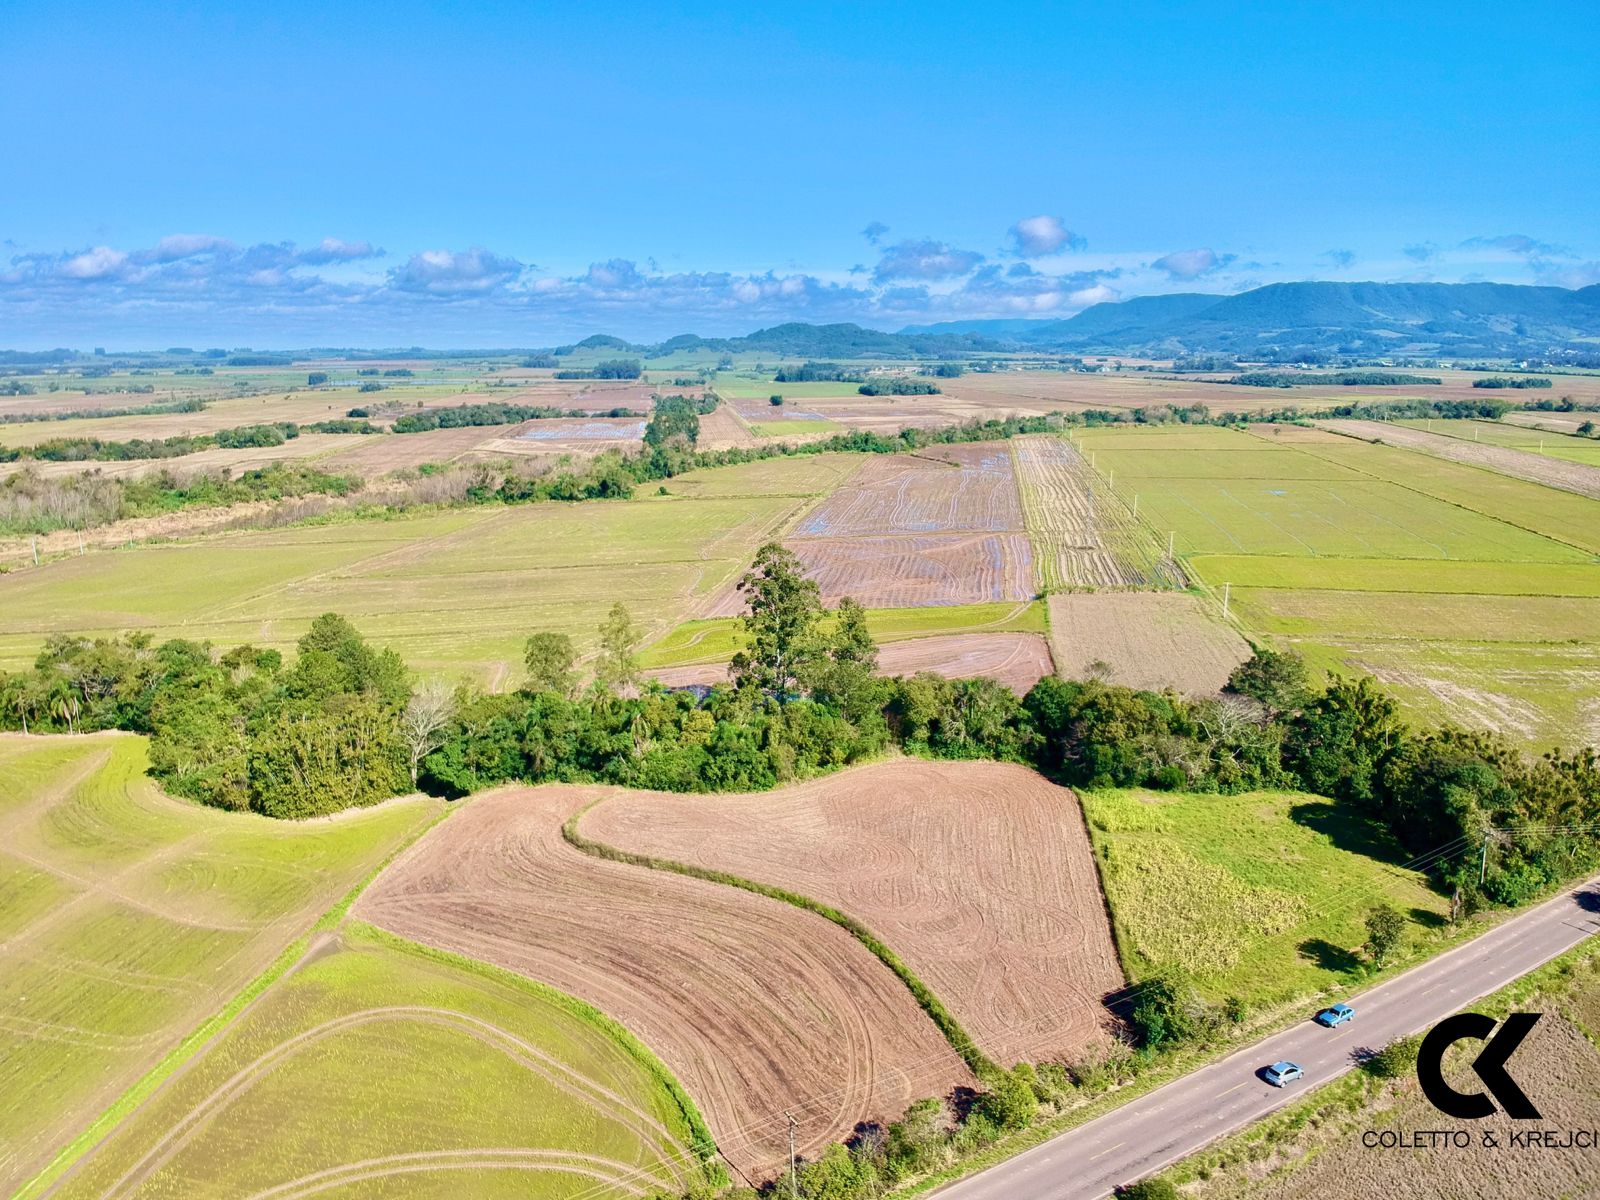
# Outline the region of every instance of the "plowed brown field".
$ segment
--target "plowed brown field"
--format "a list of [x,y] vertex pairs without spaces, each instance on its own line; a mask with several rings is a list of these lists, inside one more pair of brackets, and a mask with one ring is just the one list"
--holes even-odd
[[787,543],[818,583],[827,605],[849,595],[868,607],[910,607],[1030,599],[1035,595],[1032,548],[1023,530],[1022,512],[1009,451],[1004,444],[981,443],[931,448],[926,453],[869,459],[858,474],[800,521]]
[[[1027,600],[1034,596],[1031,544],[1022,533],[795,539],[788,543],[820,586],[823,602],[831,606],[847,595],[869,608],[915,607]],[[708,615],[731,615],[721,610]]]
[[808,895],[859,919],[903,957],[990,1055],[1001,1062],[1069,1058],[1104,1035],[1102,997],[1124,985],[1085,828],[1075,796],[1020,765],[896,760],[759,795],[691,796],[618,790],[582,818],[583,834],[620,848],[726,871]]
[[407,937],[512,969],[580,997],[623,1023],[664,1059],[701,1107],[722,1152],[737,1169],[753,1177],[769,1175],[787,1154],[786,1109],[799,1120],[799,1149],[805,1154],[847,1135],[859,1121],[897,1118],[910,1100],[971,1082],[970,1074],[897,978],[850,935],[819,916],[742,890],[587,856],[561,839],[561,824],[591,801],[621,789],[555,786],[506,789],[480,796],[423,839],[377,879],[357,904],[357,915]]
[[852,480],[804,518],[794,536],[834,538],[902,533],[941,533],[975,531],[1014,531],[1024,527],[1009,450],[1004,444],[972,444],[937,448],[924,455],[895,455],[870,458]]

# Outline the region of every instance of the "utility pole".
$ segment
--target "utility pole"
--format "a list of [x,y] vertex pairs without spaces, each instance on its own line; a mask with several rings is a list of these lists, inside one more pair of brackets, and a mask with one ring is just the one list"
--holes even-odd
[[1174,545],[1175,531],[1169,531],[1169,539],[1167,551],[1167,556],[1169,560],[1174,559]]
[[1223,618],[1227,620],[1229,613],[1229,604],[1231,587],[1231,583],[1225,582],[1222,609]]
[[798,1192],[796,1168],[796,1153],[795,1144],[797,1123],[791,1112],[785,1112],[789,1125],[789,1150],[790,1164],[789,1181],[792,1200],[798,1200]]
[[1489,842],[1489,831],[1486,830],[1482,846],[1480,866],[1480,887],[1484,883],[1486,875],[1486,869],[1487,849]]

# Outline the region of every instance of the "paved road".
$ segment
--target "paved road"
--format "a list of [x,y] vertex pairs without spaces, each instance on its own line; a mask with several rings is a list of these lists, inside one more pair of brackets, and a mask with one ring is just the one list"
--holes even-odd
[[[1305,1088],[1334,1078],[1353,1067],[1352,1051],[1362,1047],[1378,1048],[1397,1037],[1416,1033],[1573,947],[1600,928],[1600,882],[1600,875],[1506,923],[1351,1000],[1358,1017],[1333,1031],[1309,1020],[1191,1073],[1105,1115],[978,1174],[944,1187],[935,1193],[944,1200],[1093,1200],[1198,1150],[1218,1138],[1250,1124],[1305,1093]],[[1261,1068],[1283,1058],[1304,1066],[1308,1082],[1278,1090],[1257,1075]]]

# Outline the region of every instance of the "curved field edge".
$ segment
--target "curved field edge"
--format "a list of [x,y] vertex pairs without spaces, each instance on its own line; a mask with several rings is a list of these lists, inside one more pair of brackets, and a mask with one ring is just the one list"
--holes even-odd
[[202,1023],[101,1113],[87,1128],[63,1148],[45,1168],[13,1194],[12,1200],[27,1200],[46,1195],[56,1182],[108,1139],[118,1126],[174,1075],[199,1057],[243,1012],[280,979],[296,967],[311,948],[315,936],[336,929],[361,892],[407,848],[446,817],[451,810],[442,808],[432,820],[420,824],[411,838],[395,846],[383,860],[351,888],[301,936],[293,941],[263,970],[211,1017]]
[[686,1089],[661,1059],[646,1044],[599,1008],[545,983],[483,961],[413,941],[366,922],[352,918],[347,927],[357,935],[397,951],[414,955],[528,994],[599,1030],[669,1096],[688,1134],[689,1151],[698,1162],[709,1183],[720,1188],[728,1182],[723,1166],[716,1160],[715,1142],[706,1121]]
[[629,852],[585,836],[577,828],[583,816],[606,799],[602,797],[581,808],[561,826],[563,840],[581,852],[600,859],[677,874],[758,894],[818,915],[845,930],[897,976],[955,1052],[981,1080],[1000,1074],[1001,1068],[985,1054],[939,998],[892,949],[857,918],[805,895],[729,873],[696,866],[674,860]]
[[[528,1170],[549,1181],[486,1188],[483,1195],[567,1195],[550,1173],[593,1166],[607,1196],[700,1190],[720,1179],[691,1145],[694,1110],[647,1051],[611,1030],[585,1006],[546,986],[350,921],[249,1012],[181,1079],[126,1124],[103,1152],[62,1185],[72,1196],[195,1195],[307,1196],[333,1186],[366,1188],[390,1171]],[[360,1031],[389,1020],[403,1023],[390,1033]],[[465,1182],[449,1186],[476,1196],[479,1186]],[[438,1042],[440,1029],[470,1040]]]
[[314,949],[318,936],[346,926],[384,945],[527,992],[599,1030],[670,1097],[686,1128],[690,1150],[713,1187],[726,1183],[709,1128],[687,1091],[660,1059],[624,1027],[592,1005],[548,985],[471,958],[410,941],[366,923],[347,919],[347,913],[361,893],[402,853],[454,811],[443,808],[434,819],[420,825],[410,839],[394,847],[387,856],[215,1014],[200,1025],[109,1106],[34,1178],[13,1194],[12,1200],[37,1200],[54,1192],[56,1186],[111,1138],[121,1126],[169,1081],[200,1058],[275,984],[292,972]]

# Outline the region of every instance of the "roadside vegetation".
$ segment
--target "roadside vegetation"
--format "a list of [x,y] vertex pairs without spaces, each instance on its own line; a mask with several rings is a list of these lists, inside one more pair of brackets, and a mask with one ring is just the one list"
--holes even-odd
[[[1387,1152],[1362,1145],[1363,1134],[1370,1130],[1385,1136],[1438,1126],[1439,1114],[1422,1094],[1413,1073],[1418,1039],[1412,1038],[1374,1048],[1361,1071],[1353,1071],[1264,1120],[1172,1166],[1147,1183],[1195,1200],[1306,1200],[1331,1194],[1356,1200],[1383,1200],[1415,1188],[1420,1153]],[[1526,1092],[1538,1096],[1545,1128],[1586,1128],[1592,1123],[1591,1098],[1600,1080],[1600,951],[1587,942],[1468,1008],[1498,1018],[1514,1010],[1546,1013],[1516,1058],[1517,1079]],[[1512,1200],[1531,1195],[1591,1196],[1600,1180],[1600,1167],[1589,1149],[1548,1150],[1534,1155],[1437,1151],[1426,1159],[1436,1194]],[[1464,1091],[1473,1090],[1467,1065],[1473,1054],[1465,1044],[1446,1059],[1446,1075]],[[1506,1146],[1513,1121],[1498,1114],[1473,1131],[1474,1143],[1486,1131]]]

